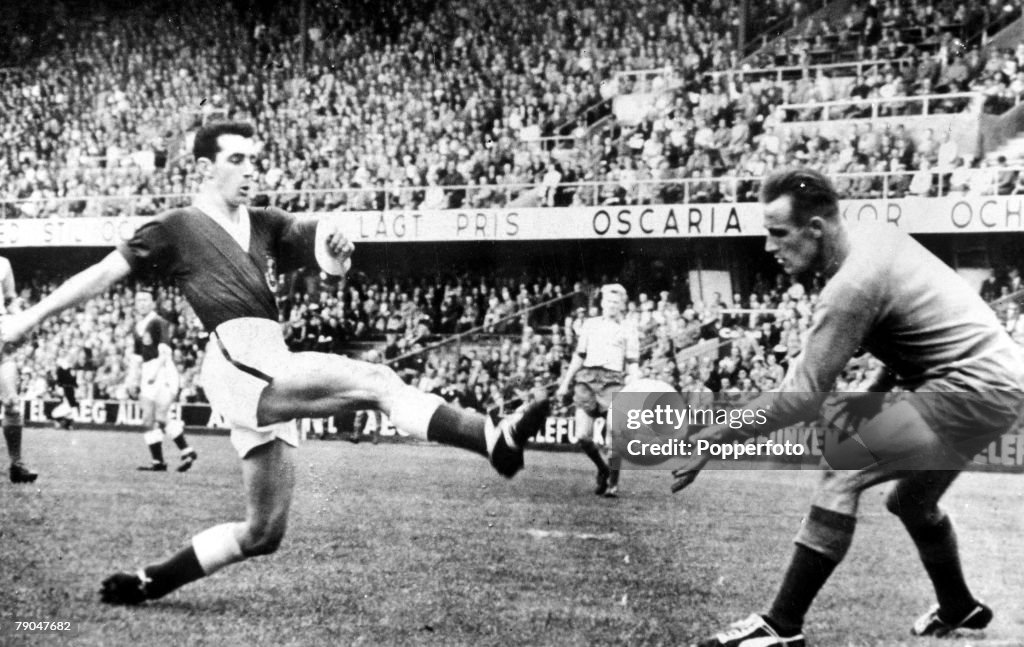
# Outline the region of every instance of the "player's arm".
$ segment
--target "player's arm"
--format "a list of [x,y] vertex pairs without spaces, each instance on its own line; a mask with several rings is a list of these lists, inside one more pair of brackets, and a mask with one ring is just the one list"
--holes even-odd
[[168,366],[172,365],[172,350],[168,344],[161,342],[158,346],[158,356],[156,359],[157,364],[149,383],[155,383],[158,376],[161,376]]
[[625,358],[625,381],[627,384],[640,379],[640,350],[639,335],[636,329],[632,328],[627,339]]
[[831,303],[821,303],[812,317],[812,324],[800,355],[796,358],[779,391],[764,394],[747,403],[744,408],[755,411],[763,411],[766,421],[762,424],[747,425],[736,429],[714,426],[706,429],[710,440],[721,441],[745,440],[756,434],[767,433],[799,422],[813,419],[818,415],[821,404],[832,389],[837,378],[860,347],[872,324],[873,310],[858,291],[852,289],[841,304],[837,298]]
[[872,375],[864,391],[871,393],[883,393],[891,391],[896,385],[896,376],[886,366],[879,366]]
[[[763,394],[744,405],[744,409],[758,413],[765,423],[748,425],[734,429],[727,424],[710,426],[693,435],[692,441],[705,440],[715,444],[747,440],[756,434],[769,432],[816,416],[824,399],[833,386],[837,377],[857,351],[872,325],[874,310],[862,291],[855,289],[848,289],[841,299],[833,299],[831,303],[820,303],[813,316],[812,325],[802,351],[796,359],[779,392]],[[711,453],[687,457],[685,465],[673,471],[674,483],[671,490],[677,492],[687,487],[710,460]]]
[[557,398],[564,398],[569,392],[573,379],[578,371],[582,368],[586,356],[587,348],[588,333],[586,324],[585,322],[580,331],[579,342],[556,393]]
[[300,219],[281,210],[269,210],[268,215],[277,219],[279,229],[277,244],[278,256],[280,264],[279,271],[286,273],[304,267],[316,265],[323,271],[334,276],[345,276],[350,268],[354,246],[343,233],[339,224],[334,219]]
[[16,312],[12,310],[17,302],[17,292],[13,270],[11,269],[9,260],[3,259],[6,271],[3,272],[3,282],[2,286],[3,298],[3,304],[7,308],[6,312]]
[[143,360],[141,355],[132,350],[127,353],[127,362],[128,368],[125,383],[128,388],[136,390],[140,388],[141,382]]
[[22,312],[5,318],[0,329],[4,342],[9,343],[20,341],[28,332],[53,315],[80,304],[98,295],[131,273],[131,268],[121,252],[114,251],[98,263],[73,276],[38,303]]

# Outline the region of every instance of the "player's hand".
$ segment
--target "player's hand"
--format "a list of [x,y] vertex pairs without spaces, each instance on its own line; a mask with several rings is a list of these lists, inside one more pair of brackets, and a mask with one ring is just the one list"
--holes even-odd
[[331,255],[339,261],[343,262],[351,258],[354,251],[354,245],[341,230],[337,224],[331,223],[326,225],[327,231],[325,241],[327,248]]
[[686,464],[682,467],[673,470],[672,475],[675,479],[671,487],[672,493],[676,493],[686,488],[695,480],[697,476],[711,458],[710,454],[690,456],[685,459]]
[[[697,453],[685,458],[683,466],[673,470],[672,475],[675,480],[671,488],[672,493],[677,493],[690,485],[712,457],[710,453],[701,454]],[[697,440],[705,440],[715,443],[725,442],[731,431],[727,425],[712,425],[701,430],[687,439],[695,445]]]
[[339,224],[328,220],[320,220],[317,226],[316,239],[315,243],[317,260],[322,270],[337,276],[343,276],[351,268],[351,258],[354,252],[354,245],[343,232]]
[[0,349],[16,345],[24,340],[33,327],[35,323],[27,316],[26,312],[15,313],[0,317]]
[[881,410],[886,394],[878,392],[845,392],[830,395],[822,407],[821,415],[827,425],[842,429],[857,430],[864,421],[876,416]]

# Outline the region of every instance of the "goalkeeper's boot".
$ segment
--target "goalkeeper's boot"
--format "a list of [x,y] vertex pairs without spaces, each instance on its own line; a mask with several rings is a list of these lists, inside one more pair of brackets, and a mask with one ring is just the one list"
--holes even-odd
[[942,617],[942,612],[938,604],[933,605],[928,611],[916,620],[911,630],[911,634],[915,636],[930,636],[941,637],[946,636],[958,629],[984,629],[991,621],[993,617],[993,612],[991,608],[981,602],[977,602],[972,609],[958,620],[950,621]]
[[787,636],[780,635],[761,615],[753,614],[747,618],[731,625],[729,629],[718,634],[712,638],[698,643],[697,647],[805,647],[805,640],[803,635],[799,633]]

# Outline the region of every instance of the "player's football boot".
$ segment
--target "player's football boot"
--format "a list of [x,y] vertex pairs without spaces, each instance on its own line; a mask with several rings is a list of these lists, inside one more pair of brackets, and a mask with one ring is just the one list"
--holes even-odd
[[155,462],[151,464],[146,466],[141,466],[136,469],[139,471],[144,471],[165,472],[168,468],[166,463],[162,462]]
[[939,637],[946,636],[958,629],[964,628],[969,629],[983,629],[989,624],[993,617],[993,611],[985,604],[977,602],[972,610],[957,622],[948,622],[940,616],[940,608],[938,604],[933,605],[928,611],[916,620],[911,630],[911,634],[915,636],[932,636]]
[[102,583],[100,593],[101,602],[113,605],[139,605],[148,599],[145,589],[146,580],[144,574],[141,570],[140,572],[135,574],[123,573],[117,573],[105,579]]
[[511,478],[524,467],[523,453],[526,442],[540,430],[546,419],[550,410],[550,402],[547,397],[534,401],[499,421],[487,434],[488,455],[492,465],[498,473],[507,478]]
[[19,462],[17,463],[12,463],[9,470],[9,478],[12,483],[31,483],[37,480],[38,474],[25,466]]
[[596,478],[596,487],[593,494],[600,496],[605,494],[608,489],[608,481],[611,473],[606,469],[602,469],[598,471]]
[[608,487],[603,496],[606,498],[618,498],[619,489],[617,485],[612,485]]
[[190,449],[181,456],[181,462],[177,468],[177,472],[186,472],[191,468],[198,457],[197,453],[194,449]]
[[803,635],[799,633],[791,636],[782,636],[766,622],[762,615],[753,614],[744,620],[732,624],[729,629],[716,635],[712,638],[698,643],[697,647],[805,647],[805,640]]

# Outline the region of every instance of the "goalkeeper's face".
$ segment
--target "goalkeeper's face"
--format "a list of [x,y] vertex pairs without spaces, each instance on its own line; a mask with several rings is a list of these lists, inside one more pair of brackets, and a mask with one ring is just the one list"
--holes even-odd
[[813,217],[804,225],[799,225],[793,216],[792,198],[788,195],[783,195],[765,206],[764,218],[767,231],[765,250],[774,257],[786,274],[799,275],[814,269],[819,265],[823,247],[823,239],[826,234],[820,217]]

